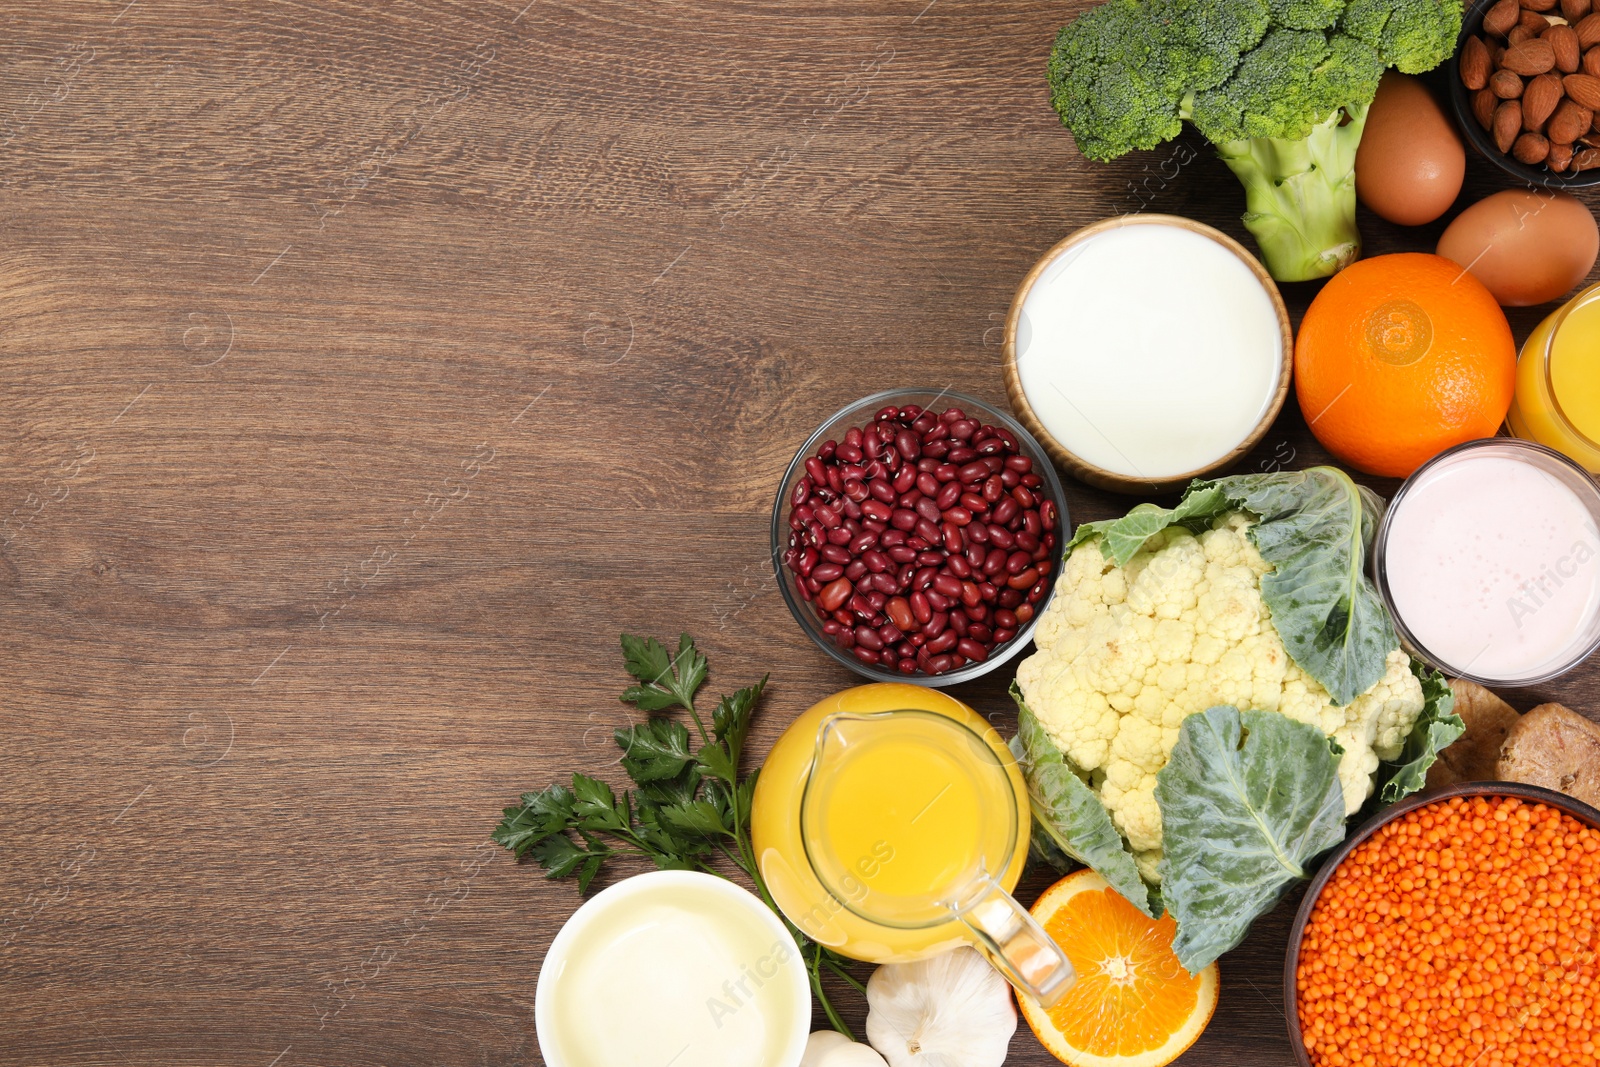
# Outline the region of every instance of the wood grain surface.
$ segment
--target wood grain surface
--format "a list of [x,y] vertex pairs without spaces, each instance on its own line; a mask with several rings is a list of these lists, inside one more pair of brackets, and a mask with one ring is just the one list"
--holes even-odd
[[[389,0],[6,0],[0,17],[0,1063],[34,1065],[539,1064],[530,1008],[542,953],[578,898],[485,843],[505,802],[576,770],[615,777],[608,732],[623,721],[617,633],[696,634],[722,687],[774,675],[752,744],[760,754],[797,711],[854,680],[806,643],[769,579],[766,524],[778,474],[814,424],[851,399],[894,385],[949,386],[1002,403],[1000,326],[1016,284],[1041,252],[1074,228],[1119,211],[1189,214],[1246,241],[1237,182],[1194,138],[1107,166],[1084,163],[1048,108],[1042,70],[1054,31],[1080,5],[1042,0]],[[1222,1007],[1186,1064],[1287,1065],[1280,973],[1293,896],[1223,961]],[[1323,462],[1293,403],[1240,470]],[[1596,713],[1600,670],[1591,666],[1514,700],[1558,699]],[[1362,213],[1370,250],[1431,249],[1441,226],[1403,232]],[[958,693],[1006,730],[1014,723],[1002,675]],[[1107,517],[1130,502],[1071,484],[1072,521]],[[1466,199],[1500,186],[1496,172],[1474,160]],[[1053,1063],[1025,1031],[1008,1063]],[[1285,288],[1297,319],[1314,287]],[[1512,316],[1521,337],[1541,314]]]

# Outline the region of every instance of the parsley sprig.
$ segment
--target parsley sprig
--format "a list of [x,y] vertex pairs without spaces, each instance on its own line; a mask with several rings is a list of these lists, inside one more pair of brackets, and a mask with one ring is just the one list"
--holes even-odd
[[[574,773],[571,788],[557,783],[542,791],[522,794],[519,806],[506,808],[492,838],[519,857],[530,856],[554,879],[576,876],[583,894],[608,860],[617,855],[647,858],[661,869],[698,870],[723,875],[711,865],[719,854],[743,871],[789,930],[807,966],[812,990],[833,1028],[854,1039],[823,987],[822,975],[829,972],[863,995],[866,988],[848,971],[848,960],[807,939],[779,910],[757,865],[750,834],[751,805],[759,770],[740,778],[739,769],[744,742],[769,678],[720,698],[711,715],[710,731],[693,701],[708,675],[708,662],[685,632],[674,655],[659,640],[624,634],[621,638],[625,669],[637,680],[620,697],[645,713],[646,719],[613,732],[623,754],[620,762],[635,787],[618,795],[606,781]],[[687,712],[696,733],[677,720],[657,715],[677,707]]]

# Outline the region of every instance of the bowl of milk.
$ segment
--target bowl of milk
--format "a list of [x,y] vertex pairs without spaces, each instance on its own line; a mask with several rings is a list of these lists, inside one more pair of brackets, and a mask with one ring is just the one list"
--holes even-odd
[[535,994],[535,1032],[544,1062],[554,1067],[797,1067],[805,1051],[812,1011],[807,972],[793,935],[758,897],[726,879],[694,871],[655,871],[626,879],[598,893],[579,908],[556,935],[540,969]]
[[1259,441],[1285,402],[1291,378],[1293,338],[1286,308],[1271,276],[1242,245],[1211,227],[1172,215],[1134,215],[1104,220],[1078,231],[1052,247],[1025,277],[1011,305],[1005,333],[1005,376],[1012,408],[1058,464],[1086,483],[1114,491],[1147,494],[1176,490],[1239,459]]
[[1518,439],[1492,438],[1469,442],[1443,452],[1413,473],[1396,493],[1378,529],[1373,549],[1376,583],[1409,649],[1447,673],[1489,686],[1527,686],[1547,681],[1574,667],[1600,646],[1600,487],[1578,464],[1550,448]]

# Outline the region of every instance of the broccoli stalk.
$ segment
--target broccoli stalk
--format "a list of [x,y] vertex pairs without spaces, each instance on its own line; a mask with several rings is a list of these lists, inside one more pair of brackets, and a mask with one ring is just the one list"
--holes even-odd
[[1212,142],[1247,190],[1246,226],[1256,238],[1268,270],[1278,280],[1295,281],[1329,276],[1353,261],[1361,250],[1355,220],[1354,163],[1367,112],[1386,66],[1417,74],[1441,64],[1452,52],[1461,24],[1460,0],[1106,0],[1060,31],[1048,66],[1052,104],[1087,158],[1106,161],[1138,149],[1149,149],[1176,136],[1187,120]]
[[1273,138],[1257,138],[1225,142],[1216,146],[1220,156],[1245,187],[1247,212],[1242,219],[1256,241],[1274,277],[1281,281],[1301,281],[1330,276],[1356,260],[1361,253],[1361,239],[1356,223],[1354,161],[1368,110],[1364,107],[1348,115],[1342,110],[1316,126],[1308,137],[1295,141]]

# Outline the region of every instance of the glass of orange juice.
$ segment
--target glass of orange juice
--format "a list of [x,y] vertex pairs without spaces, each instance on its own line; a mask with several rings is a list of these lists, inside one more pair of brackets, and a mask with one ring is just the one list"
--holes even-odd
[[1543,444],[1566,454],[1592,473],[1600,473],[1600,284],[1588,288],[1541,323],[1525,343],[1518,363],[1515,396],[1507,418],[1511,431],[1517,437]]
[[809,938],[844,955],[879,963],[923,958],[965,944],[976,945],[1013,984],[1047,1006],[1059,999],[1075,977],[1062,951],[1010,895],[1026,858],[1031,815],[1022,777],[1005,743],[986,721],[955,699],[925,687],[887,683],[853,688],[822,701],[797,719],[776,744],[761,771],[752,804],[752,830],[757,859],[772,896],[788,918]]

